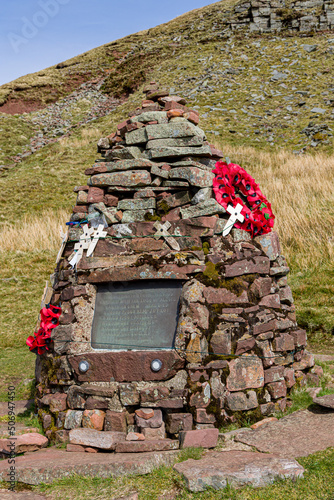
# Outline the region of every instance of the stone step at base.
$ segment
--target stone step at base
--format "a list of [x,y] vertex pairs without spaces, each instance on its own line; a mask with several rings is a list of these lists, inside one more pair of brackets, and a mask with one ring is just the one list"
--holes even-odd
[[161,451],[178,450],[179,448],[179,440],[164,439],[159,440],[135,441],[127,441],[121,442],[116,445],[115,452],[118,453],[140,453]]
[[[172,451],[144,453],[116,453],[69,453],[64,450],[60,450],[52,447],[44,450],[28,453],[23,456],[16,457],[15,468],[16,466],[16,481],[23,483],[33,485],[44,483],[50,484],[53,480],[67,477],[72,474],[82,475],[86,477],[94,477],[107,478],[126,475],[138,475],[147,474],[163,465],[170,466],[174,464],[179,451]],[[8,474],[10,466],[7,460],[0,462],[0,480],[6,481],[8,478]]]

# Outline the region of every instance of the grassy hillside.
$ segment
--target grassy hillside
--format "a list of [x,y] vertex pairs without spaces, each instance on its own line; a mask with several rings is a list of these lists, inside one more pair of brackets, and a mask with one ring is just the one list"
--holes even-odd
[[[14,363],[6,363],[10,349],[23,345],[35,325],[45,281],[52,272],[60,243],[59,226],[68,218],[75,200],[72,188],[87,181],[82,172],[95,160],[97,139],[108,134],[141,102],[143,85],[150,80],[157,80],[173,92],[185,96],[190,106],[196,108],[201,116],[200,124],[212,142],[218,145],[232,161],[240,164],[254,176],[265,195],[272,203],[283,248],[292,270],[290,281],[296,301],[299,321],[309,329],[318,345],[333,346],[334,312],[333,252],[334,236],[333,181],[334,79],[331,69],[334,57],[334,34],[326,33],[307,37],[285,33],[281,35],[222,34],[228,10],[236,3],[223,1],[184,15],[168,23],[105,45],[41,72],[23,77],[0,88],[1,111],[20,112],[13,115],[0,112],[0,296],[2,315],[0,327],[0,347],[8,349],[6,357],[0,353],[0,371],[3,382],[18,373]],[[28,359],[25,378],[32,378],[34,358],[32,354]]]

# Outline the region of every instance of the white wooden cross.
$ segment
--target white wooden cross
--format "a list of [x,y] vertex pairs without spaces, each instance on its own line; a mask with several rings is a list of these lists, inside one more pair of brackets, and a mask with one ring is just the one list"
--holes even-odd
[[61,258],[65,247],[68,239],[69,232],[67,230],[64,234],[61,228],[60,229],[60,235],[62,239],[62,241],[61,246],[56,259],[56,263],[57,265]]
[[76,252],[74,256],[69,262],[72,267],[73,267],[78,264],[78,263],[81,259],[83,255],[83,251],[88,249],[91,243],[91,234],[93,233],[94,229],[95,228],[89,228],[87,224],[86,223],[83,227],[83,233],[80,237],[80,238],[79,242],[75,244],[74,249]]
[[104,229],[104,224],[100,224],[97,229],[94,230],[93,239],[92,239],[88,249],[87,252],[87,257],[89,257],[93,253],[99,239],[100,238],[104,238],[107,236],[107,232],[102,230]]
[[155,239],[159,239],[160,237],[164,237],[165,241],[169,244],[171,248],[177,251],[180,251],[180,247],[176,240],[171,236],[169,235],[168,230],[170,229],[171,225],[167,220],[164,224],[162,224],[158,221],[156,221],[153,227],[158,230],[157,231],[157,232],[154,236]]
[[234,225],[236,221],[242,222],[244,221],[244,217],[241,213],[242,208],[243,208],[241,204],[237,203],[236,207],[231,206],[227,206],[226,210],[227,210],[231,215],[226,224],[223,231],[223,236],[227,236],[231,230]]

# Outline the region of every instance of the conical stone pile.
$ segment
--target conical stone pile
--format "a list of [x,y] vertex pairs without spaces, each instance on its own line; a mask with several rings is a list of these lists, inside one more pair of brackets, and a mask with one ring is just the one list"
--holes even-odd
[[[288,266],[280,251],[278,237],[275,231],[252,239],[250,233],[235,228],[224,238],[222,233],[229,215],[214,198],[212,186],[216,161],[224,155],[206,141],[205,134],[198,126],[198,113],[187,108],[182,98],[169,95],[152,82],[145,90],[147,99],[110,136],[99,140],[98,148],[103,157],[85,171],[89,178],[87,185],[76,187],[77,202],[70,220],[81,226],[72,228],[54,276],[51,303],[62,307],[61,325],[54,329],[52,349],[38,358],[37,371],[39,412],[46,431],[58,440],[72,439],[73,444],[91,447],[96,431],[119,433],[108,449],[124,452],[175,448],[174,437],[195,429],[210,433],[206,437],[211,444],[218,427],[238,418],[259,418],[287,408],[290,391],[295,385],[318,379],[321,370],[314,366],[313,356],[306,351],[306,332],[298,328],[291,291],[287,283]],[[144,349],[97,350],[92,347],[91,334],[97,290],[100,284],[167,280],[182,283],[177,325],[173,349],[148,351]],[[75,255],[75,245],[83,235],[85,224],[96,228],[102,225],[106,234],[98,240],[93,253],[88,257],[86,249],[73,269],[69,262]],[[152,371],[152,362],[158,358],[163,362],[161,371]],[[83,360],[90,367],[85,373],[79,367]],[[104,439],[96,437],[96,447],[101,448]],[[140,438],[131,436],[133,432],[142,434]]]

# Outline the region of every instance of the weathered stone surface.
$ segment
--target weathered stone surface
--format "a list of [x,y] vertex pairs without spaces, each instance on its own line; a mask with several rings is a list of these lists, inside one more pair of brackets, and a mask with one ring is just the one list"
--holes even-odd
[[182,431],[179,433],[180,447],[183,448],[193,447],[214,448],[217,444],[219,432],[219,429],[201,429],[203,430],[198,430]]
[[[88,353],[82,355],[70,356],[69,361],[78,376],[79,381],[103,381],[108,382],[112,379],[119,382],[142,381],[167,380],[175,375],[184,365],[184,361],[175,351],[167,352],[159,351],[158,353],[153,351],[129,351],[126,352]],[[158,357],[162,362],[162,369],[158,372],[151,371],[151,362]],[[87,360],[91,368],[84,374],[80,373],[78,366],[82,359]]]
[[214,424],[216,422],[216,418],[215,415],[207,413],[206,409],[201,408],[197,408],[196,411],[195,419],[196,423],[206,424],[210,424],[210,423]]
[[253,429],[258,429],[258,428],[271,422],[273,422],[279,420],[275,417],[269,417],[264,419],[263,419],[250,426],[252,430]]
[[134,187],[145,186],[151,184],[151,177],[150,173],[145,170],[141,171],[137,170],[132,170],[124,172],[108,173],[94,175],[89,181],[91,186],[130,186]]
[[231,330],[228,328],[224,330],[219,330],[213,333],[210,341],[212,352],[218,355],[227,355],[231,354],[232,350],[232,346],[231,341],[232,337],[231,334]]
[[200,136],[189,136],[191,137],[178,138],[172,139],[174,138],[157,139],[148,141],[146,145],[146,149],[151,149],[171,147],[172,148],[178,147],[201,146],[203,143],[203,138]]
[[145,435],[141,433],[131,432],[129,432],[126,437],[126,441],[144,441],[145,439]]
[[149,159],[169,158],[172,159],[185,156],[185,155],[190,156],[211,156],[211,149],[207,144],[202,146],[186,147],[160,147],[148,150],[146,154]]
[[287,393],[287,389],[284,379],[280,381],[274,382],[267,384],[266,385],[272,398],[277,399],[282,397],[286,397]]
[[247,389],[263,387],[264,383],[264,372],[261,360],[256,358],[245,355],[237,359],[231,361],[229,364],[230,373],[227,379],[227,387],[229,391],[238,391]]
[[106,413],[104,424],[104,431],[121,432],[126,433],[127,428],[126,413],[125,411],[120,411],[122,412],[108,410]]
[[147,452],[160,451],[177,450],[179,447],[179,442],[175,440],[167,439],[161,439],[159,440],[131,441],[118,442],[115,449],[116,453],[142,453]]
[[154,213],[152,209],[148,209],[150,210],[127,210],[123,212],[122,221],[124,224],[128,223],[145,221],[148,214],[152,216]]
[[148,139],[147,132],[147,127],[143,128],[142,128],[129,132],[128,131],[125,135],[126,143],[128,145],[132,145],[146,143]]
[[312,398],[314,403],[326,408],[329,408],[334,410],[334,394],[330,394],[324,396]]
[[299,330],[290,332],[290,333],[294,341],[294,345],[297,347],[301,347],[306,345],[307,341],[307,335],[305,330]]
[[178,122],[174,121],[168,124],[164,125],[148,125],[146,128],[147,137],[149,141],[156,139],[175,138],[173,139],[187,137],[198,136],[204,139],[205,135],[203,131],[199,128],[190,123],[184,120]]
[[274,231],[271,231],[271,232],[262,236],[256,237],[255,239],[260,245],[264,253],[269,257],[270,261],[274,261],[280,254],[280,246],[278,234]]
[[265,296],[270,294],[271,289],[272,285],[272,281],[271,278],[257,278],[252,284],[250,288],[251,293],[253,293],[256,297],[257,298],[261,298]]
[[67,395],[62,393],[61,393],[58,393],[54,394],[49,394],[44,396],[40,401],[43,405],[48,405],[50,409],[51,412],[57,412],[61,411],[66,410],[67,404],[66,405]]
[[[64,450],[57,450],[52,448],[38,451],[32,454],[25,456],[16,457],[16,479],[20,482],[33,485],[37,485],[41,483],[51,483],[53,480],[67,477],[71,474],[76,474],[88,477],[97,477],[106,478],[115,477],[127,474],[132,475],[134,474],[139,475],[146,474],[163,465],[169,466],[174,464],[178,451],[169,451],[161,453],[157,452],[152,453],[130,454],[98,453],[94,454],[86,453],[68,453]],[[7,460],[0,462],[0,478],[7,481],[8,467]],[[29,499],[28,493],[24,491],[22,500]]]
[[263,297],[259,303],[260,306],[264,306],[270,308],[279,309],[281,308],[280,297],[278,294],[273,294]]
[[134,123],[138,122],[143,123],[147,123],[152,121],[156,121],[159,123],[168,123],[167,115],[167,111],[148,111],[136,116],[132,118],[129,119],[130,123]]
[[273,319],[275,320],[271,320],[264,323],[259,323],[254,325],[253,327],[253,331],[254,335],[258,335],[262,333],[268,332],[274,330],[276,330],[277,322],[277,320]]
[[231,393],[227,395],[227,402],[228,408],[232,411],[241,411],[254,409],[258,407],[258,402],[257,397],[255,391],[248,391],[246,394],[242,392],[237,392]]
[[83,412],[82,421],[82,427],[86,428],[95,429],[99,431],[103,430],[105,416],[105,412],[100,410],[93,409],[91,410],[86,410]]
[[154,417],[154,410],[149,408],[140,408],[142,409],[135,410],[135,414],[140,418],[146,420],[150,419]]
[[293,366],[294,370],[304,370],[308,368],[312,368],[314,365],[315,364],[314,359],[314,355],[305,351],[304,352],[300,361],[293,363]]
[[126,434],[122,432],[116,432],[100,431],[93,429],[83,428],[78,429],[72,429],[69,434],[69,439],[71,444],[76,444],[84,446],[90,446],[101,449],[108,450],[114,450],[117,443],[125,440]]
[[52,330],[51,337],[53,340],[55,353],[59,355],[66,353],[69,349],[70,343],[73,338],[73,325],[60,325]]
[[66,413],[65,421],[64,425],[65,429],[69,430],[77,428],[81,426],[83,411],[69,410]]
[[284,376],[287,388],[290,388],[294,386],[296,382],[295,376],[295,372],[293,368],[285,368],[284,371]]
[[28,452],[32,452],[46,447],[48,443],[48,438],[36,432],[32,432],[30,433],[22,434],[16,437],[14,442],[13,438],[5,439],[0,439],[0,451],[7,453],[10,453],[12,450],[12,445],[11,443],[15,442],[15,452],[16,454]]
[[264,380],[265,384],[279,381],[284,380],[284,374],[285,370],[283,366],[276,366],[265,370],[264,373]]
[[292,292],[289,286],[284,287],[280,288],[279,293],[281,303],[287,304],[289,305],[293,304],[294,300],[293,299]]
[[182,431],[192,430],[193,423],[193,419],[192,414],[188,413],[168,413],[166,419],[166,430],[171,434],[177,434]]
[[279,458],[277,455],[267,455],[245,451],[233,451],[210,452],[203,458],[199,460],[190,459],[184,462],[176,464],[174,468],[182,475],[186,482],[187,488],[191,491],[198,492],[203,491],[207,488],[210,487],[216,490],[225,488],[228,485],[233,488],[237,488],[249,485],[256,487],[266,486],[279,478],[286,478],[295,479],[303,476],[304,470],[295,460]]
[[142,210],[155,209],[156,207],[156,202],[155,198],[146,198],[140,199],[126,199],[119,201],[117,208],[119,210]]
[[318,451],[324,450],[329,447],[334,446],[334,421],[332,413],[317,413],[307,410],[301,410],[280,419],[256,430],[253,430],[238,434],[236,440],[254,447],[258,450],[265,453],[276,453],[283,458],[307,456]]
[[248,337],[250,338],[245,338],[241,339],[237,342],[237,346],[235,352],[235,353],[237,356],[249,351],[250,351],[255,347],[256,343],[254,337]]
[[[214,174],[196,167],[178,167],[172,169],[169,174],[169,179],[184,179],[188,181],[192,186],[196,186],[205,188],[206,187],[211,187],[214,176]],[[189,217],[183,216],[184,219]]]
[[[141,429],[148,428],[160,428],[163,423],[162,413],[161,410],[154,409],[153,411],[152,409],[153,415],[152,417],[146,418],[140,417],[136,410],[136,415],[135,417],[137,426]],[[140,414],[144,414],[142,413],[146,410],[144,408]],[[152,413],[148,413],[148,415],[150,414]]]
[[273,340],[273,350],[279,352],[289,351],[293,351],[295,347],[295,345],[293,337],[287,333],[285,333],[278,336]]
[[90,203],[96,203],[103,202],[104,200],[104,190],[100,188],[96,187],[89,187],[87,202]]
[[243,291],[239,296],[228,290],[224,288],[217,289],[212,287],[207,287],[204,291],[204,295],[206,299],[209,304],[224,304],[228,305],[241,304],[248,304],[248,299],[247,292]]
[[240,276],[244,274],[251,274],[255,273],[264,274],[269,274],[270,265],[270,261],[268,257],[255,256],[252,260],[244,260],[238,261],[230,265],[225,265],[225,277],[231,277]]
[[146,440],[158,440],[165,439],[165,424],[163,423],[160,427],[156,428],[146,428],[142,429],[142,432]]

